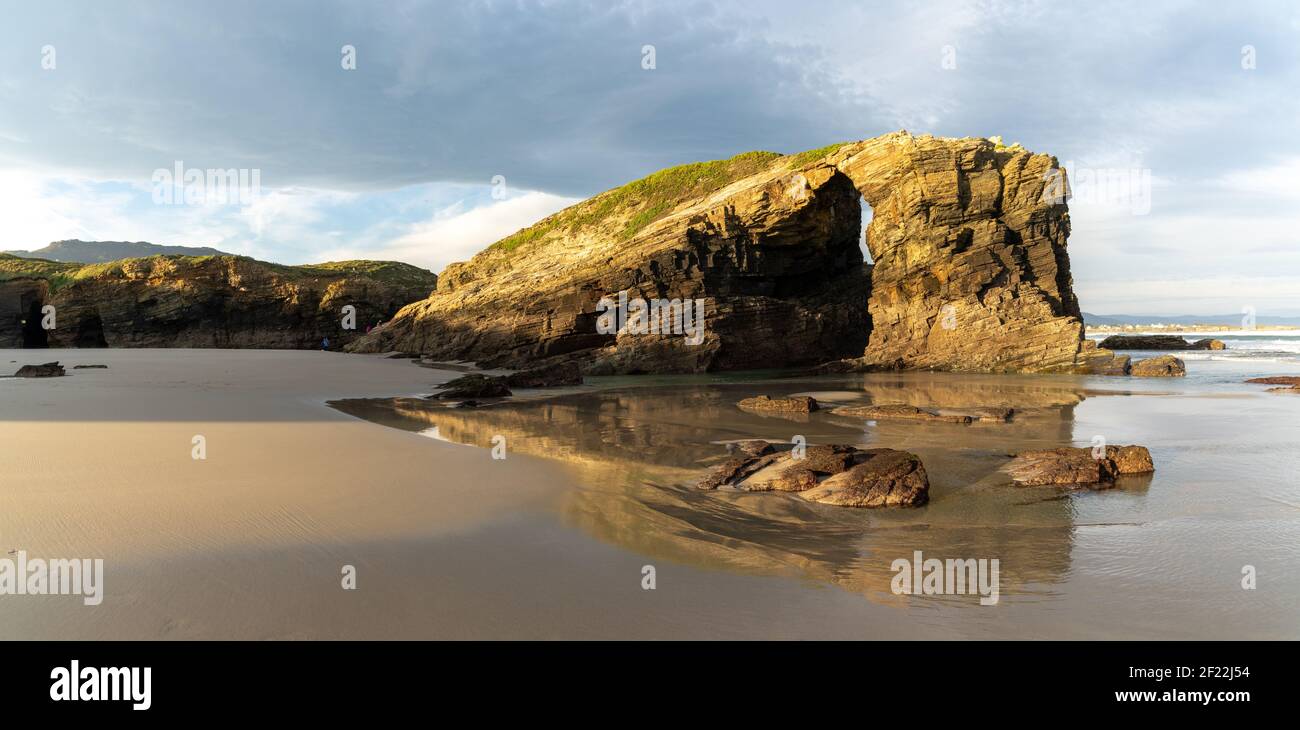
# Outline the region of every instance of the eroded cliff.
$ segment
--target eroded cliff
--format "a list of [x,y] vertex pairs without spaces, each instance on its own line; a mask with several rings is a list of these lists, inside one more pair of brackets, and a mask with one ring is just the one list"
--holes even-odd
[[[393,315],[403,305],[427,296],[437,283],[434,274],[406,264],[368,261],[337,262],[308,266],[283,266],[235,256],[156,256],[86,265],[0,255],[0,347],[211,347],[296,349],[318,347],[326,336],[337,346],[353,340],[370,326]],[[353,321],[348,321],[347,305],[355,308]],[[42,309],[53,305],[52,317],[47,318]],[[52,319],[52,329],[41,326]]]
[[[589,373],[682,372],[785,366],[841,360],[841,368],[911,368],[974,371],[1104,372],[1118,367],[1111,355],[1085,341],[1065,247],[1069,229],[1064,173],[1054,158],[979,138],[948,139],[897,133],[798,154],[749,153],[727,160],[671,168],[578,204],[500,241],[467,262],[448,265],[433,296],[404,308],[390,323],[351,346],[362,352],[400,350],[497,366],[521,366],[559,359],[576,359]],[[642,299],[703,299],[708,332],[697,345],[678,335],[599,331],[600,299],[623,293]],[[874,211],[866,241],[873,263],[864,265],[859,246],[861,198]]]

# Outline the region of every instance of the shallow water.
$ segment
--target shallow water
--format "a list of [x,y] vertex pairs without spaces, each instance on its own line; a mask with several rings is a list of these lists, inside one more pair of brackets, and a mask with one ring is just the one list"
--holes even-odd
[[[744,575],[793,577],[812,591],[831,586],[848,596],[896,608],[920,635],[1100,637],[1300,637],[1300,454],[1300,398],[1241,383],[1246,377],[1300,372],[1300,368],[1225,358],[1188,361],[1189,377],[1169,380],[1059,376],[1005,376],[916,373],[794,378],[765,373],[643,378],[589,378],[587,386],[562,392],[520,392],[515,399],[476,409],[455,409],[421,398],[341,400],[330,404],[344,413],[433,438],[489,449],[503,435],[508,452],[540,456],[569,465],[574,482],[558,507],[563,524],[646,559]],[[699,491],[690,486],[708,466],[724,458],[728,441],[752,438],[789,442],[798,436],[808,442],[906,449],[921,456],[931,480],[931,503],[920,509],[860,510],[811,504],[791,494]],[[1148,445],[1157,467],[1155,475],[1123,478],[1114,489],[1101,491],[1014,487],[1000,470],[1011,452],[1064,445],[1089,446],[1100,435],[1107,443]],[[821,411],[810,415],[759,415],[735,408],[736,400],[757,394],[810,395],[827,404],[900,403],[936,408],[1015,407],[1012,423],[964,425],[866,421]],[[1000,602],[986,607],[971,595],[897,596],[891,589],[894,559],[911,559],[916,550],[927,558],[999,560]],[[881,635],[853,624],[855,610],[835,600],[836,609],[817,618],[831,635]],[[1245,565],[1259,576],[1254,591],[1241,587]]]

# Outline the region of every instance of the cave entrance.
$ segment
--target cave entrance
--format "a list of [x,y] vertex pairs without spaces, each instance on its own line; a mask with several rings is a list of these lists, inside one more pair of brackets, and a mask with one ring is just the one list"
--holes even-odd
[[38,298],[29,303],[25,320],[23,321],[22,334],[23,347],[28,349],[48,348],[48,334],[41,325],[42,317],[42,303]]
[[77,331],[74,341],[74,346],[78,348],[104,348],[108,347],[104,333],[102,320],[98,312],[81,318],[78,323]]
[[859,246],[863,255],[863,259],[866,264],[874,264],[873,260],[867,244],[867,230],[873,216],[872,208],[865,197],[860,197],[860,222],[861,230],[859,236]]

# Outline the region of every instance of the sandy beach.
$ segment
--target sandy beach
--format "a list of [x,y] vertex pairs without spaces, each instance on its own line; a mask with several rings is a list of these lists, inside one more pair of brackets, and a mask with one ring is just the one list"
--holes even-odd
[[[578,389],[520,392],[513,401],[466,411],[419,398],[455,374],[382,357],[307,351],[71,350],[0,353],[8,367],[57,358],[70,368],[68,378],[0,381],[0,449],[4,449],[0,549],[37,556],[104,558],[104,601],[95,607],[69,596],[7,596],[0,600],[0,639],[344,638],[1298,638],[1300,583],[1291,567],[1300,559],[1296,399],[1240,383],[1261,365],[1231,361],[1190,362],[1185,382],[1067,376],[986,376],[918,373],[789,379],[761,373],[647,378],[592,378]],[[932,481],[931,503],[921,509],[877,511],[811,505],[787,494],[698,493],[687,486],[737,438],[789,439],[798,433],[812,442],[905,447],[923,457]],[[997,469],[1011,450],[1088,443],[1093,435],[1150,446],[1157,472],[1106,491],[1011,488]],[[733,402],[754,393],[812,395],[828,403],[898,400],[955,406],[1011,405],[1020,411],[1012,423],[963,426],[869,422],[832,416],[777,418],[740,412]],[[938,557],[997,557],[1003,566],[1001,601],[986,607],[967,596],[898,596],[890,592],[890,561],[916,550]],[[1242,566],[1258,569],[1258,589],[1240,588]],[[492,437],[505,436],[507,459],[491,459]],[[357,590],[341,588],[344,565],[356,567]],[[656,590],[641,589],[644,565],[656,570]],[[195,435],[206,438],[206,459],[192,458]],[[93,362],[108,369],[70,369]]]

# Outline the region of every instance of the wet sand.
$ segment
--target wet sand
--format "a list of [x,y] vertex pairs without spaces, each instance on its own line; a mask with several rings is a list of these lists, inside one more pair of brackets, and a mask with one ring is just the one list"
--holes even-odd
[[[61,380],[0,380],[0,551],[50,557],[104,557],[105,602],[93,608],[72,597],[0,596],[0,638],[1295,638],[1300,635],[1300,489],[1297,485],[1300,401],[1239,383],[1254,372],[1239,364],[1193,363],[1186,381],[911,374],[789,380],[762,374],[652,378],[601,378],[561,393],[521,392],[514,401],[474,410],[451,409],[418,397],[457,373],[420,368],[407,361],[317,352],[86,350],[0,353],[0,362],[107,363],[109,370],[72,370]],[[932,479],[931,504],[916,510],[857,510],[809,504],[790,495],[698,492],[687,486],[737,438],[786,440],[798,434],[813,442],[904,448],[920,454]],[[1090,442],[1095,434],[1151,447],[1158,472],[1100,492],[1011,488],[998,470],[1010,450]],[[810,394],[830,403],[893,402],[953,408],[1010,405],[1020,410],[1013,423],[969,425],[867,422],[826,413],[784,418],[744,413],[733,402],[757,394]],[[894,596],[889,563],[915,550],[937,558],[999,558],[1002,568],[1000,602],[982,607],[974,596]],[[1259,570],[1258,589],[1242,591],[1239,571],[1249,563]],[[358,590],[341,589],[340,568],[356,565]],[[190,458],[195,433],[207,437],[207,460]],[[655,566],[657,589],[641,590],[642,567]],[[492,437],[505,436],[507,459],[491,459]]]

